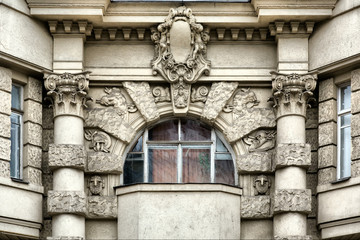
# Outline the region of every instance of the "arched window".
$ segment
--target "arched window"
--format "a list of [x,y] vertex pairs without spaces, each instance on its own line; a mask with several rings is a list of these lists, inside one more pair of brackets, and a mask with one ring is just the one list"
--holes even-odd
[[158,183],[222,183],[235,185],[236,181],[236,173],[234,169],[234,164],[231,153],[217,135],[213,129],[197,121],[186,119],[175,119],[159,124],[152,128],[145,130],[143,134],[139,137],[135,145],[127,155],[126,161],[124,167],[124,184],[147,182]]

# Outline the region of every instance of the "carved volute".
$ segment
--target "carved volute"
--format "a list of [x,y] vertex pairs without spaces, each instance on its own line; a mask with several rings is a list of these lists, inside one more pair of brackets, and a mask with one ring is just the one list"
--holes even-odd
[[155,56],[151,63],[154,75],[160,74],[163,78],[171,84],[171,93],[174,111],[176,116],[186,115],[190,102],[191,88],[191,84],[195,83],[203,74],[209,75],[210,67],[210,61],[205,59],[206,51],[206,45],[209,40],[209,30],[204,30],[203,26],[197,23],[190,9],[183,6],[176,9],[170,9],[169,14],[163,23],[156,28],[151,29],[152,34],[151,38],[155,44]]
[[51,100],[54,111],[54,117],[62,115],[72,115],[77,116],[83,118],[83,107],[86,106],[85,104],[88,99],[86,96],[89,88],[89,72],[85,72],[73,74],[66,72],[62,74],[53,73],[49,74],[45,73],[45,87],[48,91],[47,95],[50,96],[49,100]]
[[314,100],[313,96],[313,92],[316,86],[317,75],[313,73],[301,74],[283,74],[275,72],[271,72],[273,83],[272,81],[274,106],[276,109],[276,116],[277,118],[288,115],[299,115],[305,117],[306,115],[306,110],[311,100]]

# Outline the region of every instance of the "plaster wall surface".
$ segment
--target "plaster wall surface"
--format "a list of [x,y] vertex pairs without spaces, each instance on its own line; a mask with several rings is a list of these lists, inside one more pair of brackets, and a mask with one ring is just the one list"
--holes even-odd
[[241,223],[241,238],[239,239],[265,239],[273,239],[273,221],[271,220],[264,220],[259,219],[255,220],[242,220]]
[[[210,186],[211,192],[204,185],[199,187],[199,191],[189,191],[181,188],[188,187],[187,185],[172,185],[168,187],[165,186],[164,191],[152,191],[152,185],[144,185],[143,189],[139,191],[129,192],[123,195],[120,195],[122,191],[127,191],[126,188],[133,188],[131,186],[117,189],[118,201],[118,239],[195,239],[199,238],[206,239],[212,239],[216,238],[225,239],[240,239],[240,190],[232,187],[225,187],[233,190],[237,194],[220,191],[223,187],[220,185]],[[196,189],[196,185],[189,186]],[[159,184],[155,188],[159,189]],[[139,185],[133,187],[137,188]]]
[[[14,1],[15,3],[10,3],[10,6],[17,8],[22,12],[15,11],[14,9],[10,8],[6,5],[0,5],[0,27],[1,31],[0,38],[0,52],[20,59],[43,68],[50,69],[52,68],[52,39],[45,24],[30,17],[24,13],[25,9],[24,5],[19,3],[20,1]],[[5,1],[6,4],[11,1]]]
[[117,239],[117,221],[107,220],[87,220],[85,225],[86,233],[86,239],[101,240],[103,240],[105,235],[107,240],[113,239]]

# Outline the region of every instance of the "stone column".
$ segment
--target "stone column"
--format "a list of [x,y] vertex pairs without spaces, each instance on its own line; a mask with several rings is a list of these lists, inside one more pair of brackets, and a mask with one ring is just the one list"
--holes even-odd
[[84,176],[85,154],[83,143],[84,134],[83,125],[83,108],[85,104],[88,87],[88,72],[83,73],[71,74],[70,73],[45,75],[45,87],[48,91],[47,94],[53,102],[54,118],[54,144],[49,144],[49,165],[53,172],[53,190],[48,192],[48,212],[53,215],[52,222],[52,239],[56,239],[59,237],[68,237],[67,239],[85,239],[85,226],[86,196],[84,190]]
[[305,132],[306,108],[313,95],[312,91],[316,88],[316,74],[281,74],[276,72],[272,72],[274,106],[276,110],[277,126],[277,143],[274,162],[275,172],[274,214],[274,239],[310,239],[311,237],[306,235],[307,215],[311,210],[311,190],[306,188],[306,170],[311,164],[311,149],[310,145],[305,143]]

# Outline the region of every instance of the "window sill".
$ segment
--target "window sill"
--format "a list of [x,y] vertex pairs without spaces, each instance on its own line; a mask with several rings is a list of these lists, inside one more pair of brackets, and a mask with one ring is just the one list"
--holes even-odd
[[335,184],[344,182],[350,179],[352,177],[350,176],[348,177],[346,177],[338,179],[329,183],[334,184]]
[[22,179],[15,178],[11,178],[12,181],[19,183],[25,184],[29,184],[29,182],[25,181]]

